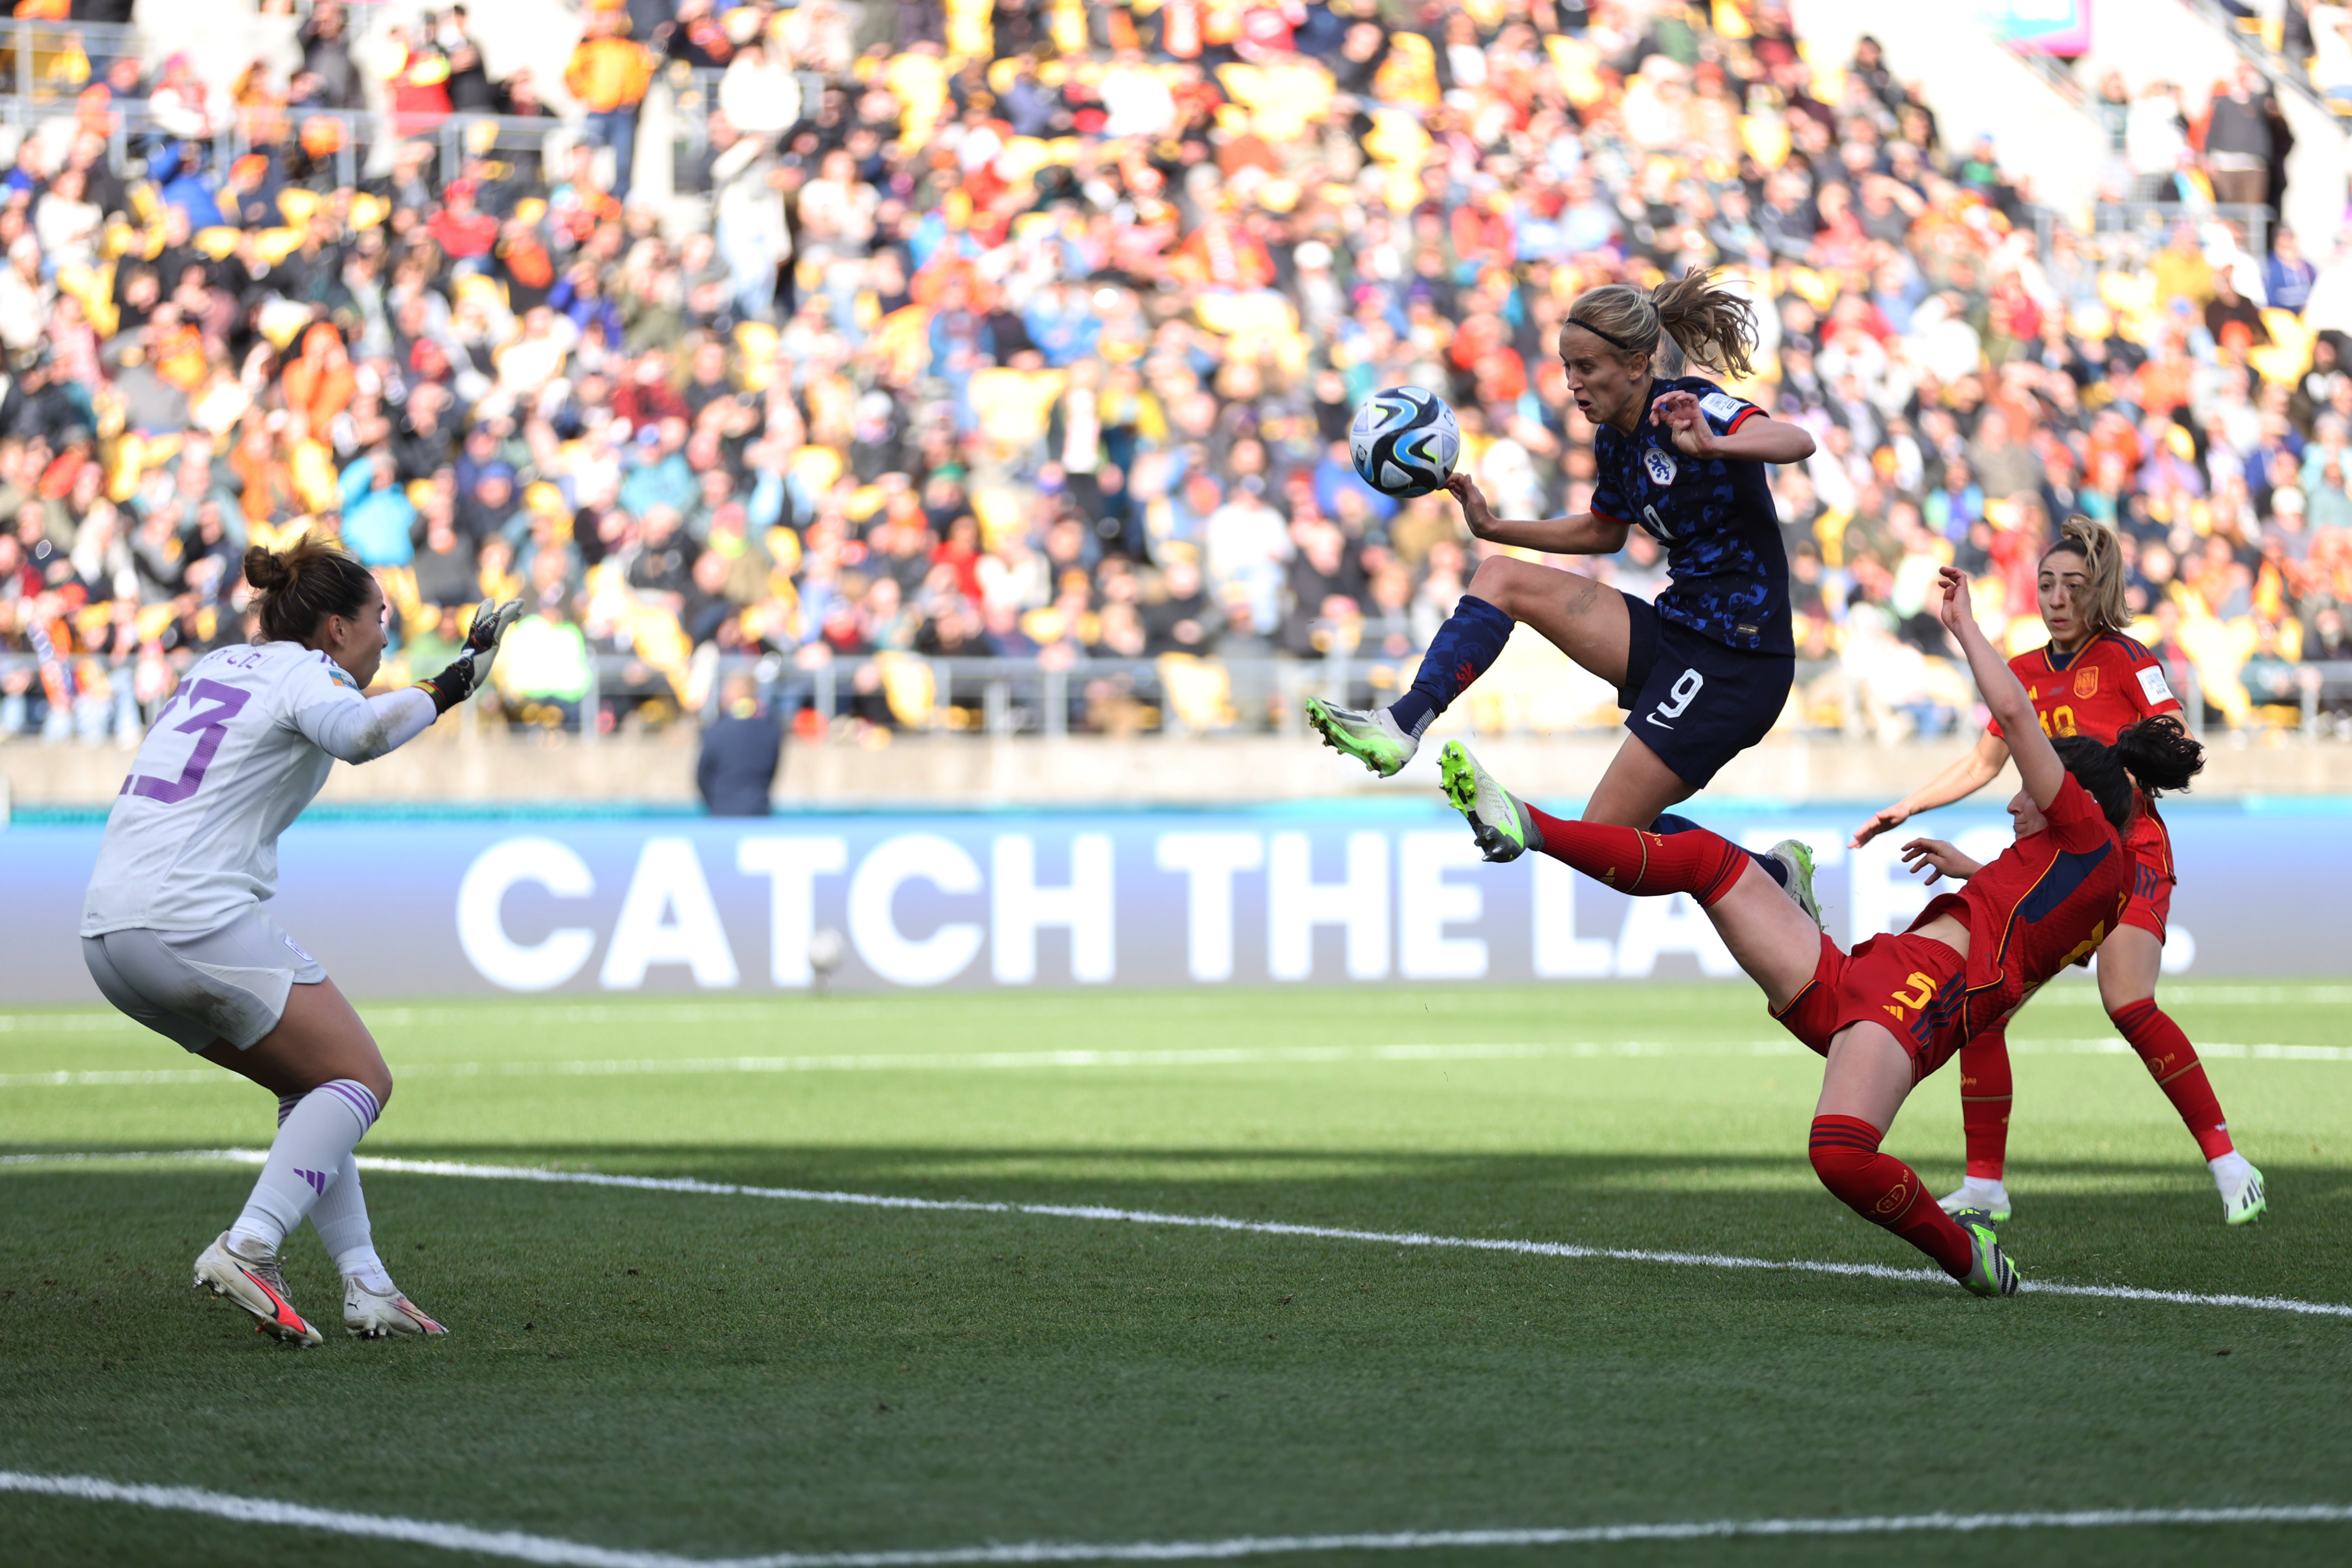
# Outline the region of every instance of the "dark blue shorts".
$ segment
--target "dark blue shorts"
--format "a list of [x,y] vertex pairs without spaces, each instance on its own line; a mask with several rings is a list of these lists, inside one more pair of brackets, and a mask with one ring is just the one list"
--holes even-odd
[[1793,681],[1793,656],[1728,648],[1680,623],[1662,619],[1652,604],[1628,595],[1630,635],[1626,678],[1618,694],[1618,704],[1628,710],[1626,725],[1692,789],[1704,788],[1725,764],[1768,735],[1783,712]]

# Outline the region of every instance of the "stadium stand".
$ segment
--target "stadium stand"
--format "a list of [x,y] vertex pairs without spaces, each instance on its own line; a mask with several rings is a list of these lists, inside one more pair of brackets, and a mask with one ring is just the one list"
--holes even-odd
[[[1590,495],[1590,435],[1562,393],[1552,339],[1569,300],[1592,284],[1717,266],[1748,279],[1767,329],[1763,374],[1736,390],[1816,432],[1818,456],[1777,476],[1805,660],[1785,726],[1896,739],[1966,726],[1976,697],[1925,601],[1938,564],[1958,561],[2012,651],[2038,641],[2033,566],[2057,519],[2080,511],[2118,529],[2135,609],[2203,725],[2352,726],[2352,253],[2281,228],[2286,152],[2264,71],[2224,60],[2215,82],[2102,81],[2082,95],[2114,151],[2095,214],[2040,207],[1982,141],[1954,134],[1867,38],[1845,59],[1812,57],[1777,0],[1677,4],[901,3],[591,5],[558,79],[499,62],[464,12],[307,6],[280,50],[220,84],[86,7],[27,1],[0,38],[11,159],[0,215],[0,737],[96,743],[136,737],[201,650],[248,636],[241,547],[337,531],[381,577],[397,620],[388,683],[446,659],[480,597],[530,597],[499,668],[501,722],[596,736],[708,713],[723,674],[750,669],[803,738],[906,729],[1194,734],[1289,728],[1308,690],[1368,699],[1402,683],[1483,551],[1443,496],[1399,505],[1354,477],[1343,440],[1354,403],[1381,385],[1423,384],[1460,411],[1467,466],[1506,514],[1572,511]],[[1616,722],[1612,693],[1525,637],[1465,706],[1477,730],[1555,732]],[[1638,533],[1621,556],[1579,567],[1635,594],[1664,583],[1659,549]],[[2329,91],[2333,40],[2296,80]],[[2341,8],[2293,5],[2289,16],[2352,27]]]

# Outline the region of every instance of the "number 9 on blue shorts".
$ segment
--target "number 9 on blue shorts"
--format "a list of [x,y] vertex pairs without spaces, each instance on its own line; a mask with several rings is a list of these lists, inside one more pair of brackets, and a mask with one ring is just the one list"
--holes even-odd
[[1627,711],[1626,727],[1692,789],[1704,788],[1727,761],[1761,739],[1780,717],[1793,683],[1793,656],[1732,649],[1681,623],[1662,618],[1652,604],[1627,595],[1630,631],[1627,672],[1617,700]]

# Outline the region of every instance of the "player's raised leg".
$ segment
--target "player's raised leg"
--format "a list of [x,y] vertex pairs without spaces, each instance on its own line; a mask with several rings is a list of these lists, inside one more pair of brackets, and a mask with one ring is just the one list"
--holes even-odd
[[2235,1150],[2227,1122],[2200,1061],[2188,1037],[2155,1000],[2155,986],[2161,967],[2162,943],[2155,934],[2135,924],[2120,925],[2098,950],[2097,971],[2102,998],[2112,1022],[2147,1067],[2204,1155],[2222,1201],[2225,1223],[2234,1226],[2260,1220],[2268,1207],[2262,1173]]
[[1801,988],[1815,969],[1821,938],[1819,926],[1793,904],[1751,852],[1703,828],[1662,834],[1622,825],[1556,818],[1510,793],[1460,742],[1448,742],[1441,753],[1441,779],[1448,801],[1463,814],[1488,861],[1510,861],[1531,849],[1547,854],[1622,893],[1643,896],[1688,893],[1706,910],[1735,956],[1777,1008]]
[[1465,596],[1431,640],[1411,687],[1387,708],[1352,711],[1311,697],[1307,704],[1307,720],[1328,743],[1381,777],[1392,776],[1411,759],[1429,725],[1498,659],[1516,624],[1528,622],[1580,664],[1614,682],[1622,679],[1626,638],[1622,596],[1579,574],[1497,555],[1481,562]]

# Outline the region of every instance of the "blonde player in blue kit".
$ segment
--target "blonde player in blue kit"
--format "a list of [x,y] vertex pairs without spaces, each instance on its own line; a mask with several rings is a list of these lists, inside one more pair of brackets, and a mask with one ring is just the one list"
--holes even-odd
[[243,561],[263,631],[256,644],[218,650],[194,664],[149,731],[110,815],[80,925],[85,960],[101,993],[125,1015],[278,1096],[279,1130],[244,1211],[194,1261],[194,1282],[252,1313],[260,1331],[301,1345],[322,1341],[291,1304],[278,1261],[285,1239],[308,1216],[344,1278],[346,1332],[362,1338],[440,1334],[446,1331],[397,1291],[374,1249],[353,1152],[391,1093],[391,1075],[368,1030],[323,968],[272,920],[265,906],[277,890],[277,839],[322,788],[335,759],[362,764],[405,744],[485,683],[501,636],[520,612],[520,601],[480,609],[458,660],[416,686],[367,698],[386,643],[383,595],[367,570],[336,544],[307,538],[281,553],[252,548]]

